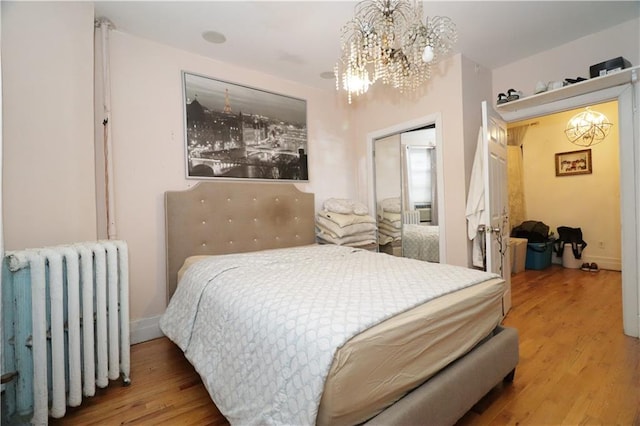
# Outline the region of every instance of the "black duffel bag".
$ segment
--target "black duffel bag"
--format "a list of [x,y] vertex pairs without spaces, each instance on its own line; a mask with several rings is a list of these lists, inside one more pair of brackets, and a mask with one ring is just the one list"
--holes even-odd
[[522,238],[527,239],[529,243],[538,243],[547,242],[549,238],[549,226],[539,221],[524,221],[519,225],[513,228],[511,233],[511,237]]

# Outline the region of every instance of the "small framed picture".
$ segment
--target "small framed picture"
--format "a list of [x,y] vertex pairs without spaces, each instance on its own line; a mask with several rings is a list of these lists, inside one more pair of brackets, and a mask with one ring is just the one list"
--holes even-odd
[[592,174],[592,160],[591,149],[586,149],[582,150],[568,152],[558,153],[555,154],[555,168],[556,176],[567,176],[585,174]]

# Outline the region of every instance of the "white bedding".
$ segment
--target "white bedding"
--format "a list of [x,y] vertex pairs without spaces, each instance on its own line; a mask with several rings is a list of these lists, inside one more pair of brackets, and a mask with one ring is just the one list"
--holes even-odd
[[439,226],[409,224],[405,224],[403,228],[402,238],[403,250],[403,256],[415,259],[433,262],[439,262]]
[[328,245],[209,257],[192,265],[185,273],[160,324],[163,332],[181,348],[199,373],[218,408],[232,424],[314,424],[325,380],[337,349],[358,333],[388,318],[434,298],[488,280],[496,275],[460,267],[427,263],[350,248]]

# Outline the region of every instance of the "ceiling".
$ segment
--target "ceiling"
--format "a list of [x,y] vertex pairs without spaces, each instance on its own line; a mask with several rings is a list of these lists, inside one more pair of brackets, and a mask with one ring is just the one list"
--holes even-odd
[[[330,88],[336,86],[333,78],[327,79],[320,76],[323,72],[331,72],[340,54],[340,29],[353,15],[353,7],[357,2],[347,1],[106,1],[95,3],[95,16],[109,19],[117,30],[218,60],[252,69],[285,79],[320,88]],[[428,2],[424,3],[424,11],[427,16],[444,15],[450,17],[456,24],[459,36],[455,51],[489,69],[493,69],[599,31],[640,16],[640,1],[458,1]],[[226,37],[226,43],[216,44],[205,41],[201,35],[208,31],[217,31]]]

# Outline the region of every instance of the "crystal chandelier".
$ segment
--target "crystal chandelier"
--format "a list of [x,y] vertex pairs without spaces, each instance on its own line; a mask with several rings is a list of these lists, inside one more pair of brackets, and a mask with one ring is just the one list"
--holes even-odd
[[364,94],[372,84],[379,80],[396,88],[403,92],[416,89],[430,77],[431,64],[440,57],[450,52],[457,39],[455,24],[447,17],[439,16],[428,18],[423,22],[422,1],[396,0],[364,0],[356,5],[354,18],[343,26],[341,34],[342,56],[334,69],[337,91],[341,87],[348,92],[349,104],[352,96]]
[[569,120],[565,129],[565,133],[569,141],[577,145],[588,147],[596,144],[602,141],[607,136],[612,125],[604,114],[588,109],[574,116]]

